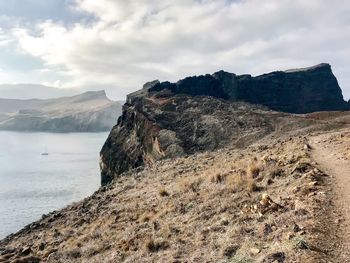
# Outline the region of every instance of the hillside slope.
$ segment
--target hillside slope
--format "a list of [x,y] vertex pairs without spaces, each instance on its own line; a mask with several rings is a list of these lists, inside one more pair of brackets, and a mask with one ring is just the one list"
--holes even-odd
[[[303,127],[292,126],[287,130],[280,130],[245,148],[239,148],[234,144],[229,143],[220,150],[203,152],[174,159],[159,161],[143,169],[139,168],[126,173],[81,202],[69,206],[62,210],[43,215],[42,219],[28,226],[16,234],[10,236],[0,242],[0,261],[5,262],[265,262],[303,262],[347,262],[337,260],[336,253],[341,246],[344,252],[337,222],[338,216],[333,211],[333,193],[330,187],[330,178],[312,158],[312,153],[308,144],[314,133],[324,133],[350,125],[350,113],[329,113],[328,117],[322,116],[304,116],[313,120],[311,126]],[[292,117],[288,117],[286,121],[290,121]]]
[[274,72],[255,77],[248,75],[238,76],[234,74],[221,71],[213,74],[186,78],[175,83],[154,81],[145,84],[143,89],[128,95],[126,103],[123,108],[123,113],[117,124],[112,130],[101,151],[101,181],[102,185],[106,184],[123,172],[144,164],[148,165],[158,160],[166,158],[172,158],[200,151],[217,149],[233,141],[238,145],[243,145],[247,142],[252,142],[284,127],[293,126],[300,127],[309,125],[310,119],[305,119],[302,114],[294,118],[292,113],[299,113],[334,110],[349,110],[349,104],[343,100],[342,92],[329,64],[321,64],[310,68]]
[[73,132],[102,131],[109,131],[121,113],[121,106],[118,102],[114,102],[108,99],[104,91],[88,92],[71,97],[66,97],[54,99],[41,100],[35,99],[26,100],[4,99],[0,99],[0,130],[33,131]]
[[[102,187],[91,196],[62,210],[53,212],[0,241],[0,261],[11,262],[163,262],[281,263],[346,262],[340,255],[349,253],[346,240],[347,232],[340,219],[348,217],[334,197],[337,190],[332,179],[334,170],[320,164],[314,144],[323,135],[322,144],[331,144],[336,135],[337,145],[326,153],[331,154],[340,149],[343,153],[348,151],[348,133],[350,126],[350,111],[325,111],[347,109],[348,105],[342,98],[340,89],[328,65],[323,64],[316,67],[268,74],[253,78],[249,76],[233,76],[229,78],[210,75],[188,78],[173,84],[156,81],[145,84],[143,89],[129,95],[123,109],[123,113],[112,130],[102,149],[100,162]],[[283,102],[294,89],[298,91],[293,99],[284,104],[289,107],[300,107],[301,111],[318,109],[323,112],[300,114],[272,111],[272,105],[257,105],[258,101],[275,102],[274,98],[283,98],[276,105],[283,107]],[[238,101],[232,97],[226,97],[229,91],[250,92],[256,90],[255,101]],[[238,78],[248,79],[243,86],[230,85]],[[256,91],[261,84],[268,89],[268,94],[262,95],[264,91]],[[319,93],[312,95],[313,90]]]

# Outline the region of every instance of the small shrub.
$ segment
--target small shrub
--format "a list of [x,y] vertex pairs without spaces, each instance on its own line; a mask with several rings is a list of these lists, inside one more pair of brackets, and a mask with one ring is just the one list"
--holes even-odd
[[188,209],[192,209],[194,206],[195,205],[191,202],[187,204],[186,207]]
[[184,180],[180,181],[180,189],[181,187],[182,191],[186,191],[190,190],[194,192],[198,192],[200,189],[200,185],[202,184],[203,180],[202,178],[185,178]]
[[164,241],[155,241],[152,239],[148,239],[146,242],[146,247],[148,251],[153,253],[154,252],[158,252],[158,251],[167,249],[169,246],[168,242]]
[[223,252],[224,256],[229,257],[227,258],[231,258],[236,255],[236,254],[240,247],[237,245],[232,245],[227,247],[226,247]]
[[284,171],[282,169],[278,168],[277,168],[273,170],[272,170],[270,174],[270,178],[275,179],[276,177],[280,177],[284,175]]
[[93,230],[91,234],[90,234],[92,239],[100,239],[102,237],[102,233],[100,229],[97,228]]
[[297,163],[292,170],[291,173],[296,173],[294,172],[300,173],[304,173],[311,170],[312,168],[310,164],[306,161],[305,162],[301,161],[302,162]]
[[240,174],[235,174],[233,175],[228,177],[227,180],[227,184],[235,187],[241,187],[243,184],[244,178],[245,177]]
[[229,225],[230,221],[229,223],[229,220],[225,219],[223,219],[220,221],[220,225],[225,226]]
[[250,178],[246,180],[246,190],[249,192],[254,192],[259,190],[259,188],[256,184],[254,180],[255,179]]
[[211,182],[214,183],[220,183],[224,181],[224,177],[219,173],[214,174],[211,178]]
[[247,175],[252,177],[254,178],[258,177],[261,170],[260,166],[255,162],[253,162],[249,164],[247,170]]
[[281,263],[285,262],[286,256],[284,252],[275,252],[277,253],[273,253],[265,257],[263,261],[261,262],[265,263],[272,262]]
[[198,192],[200,188],[200,186],[202,183],[202,179],[196,179],[198,180],[194,180],[190,183],[189,188],[194,192]]
[[162,188],[159,189],[159,194],[161,197],[165,197],[169,196],[169,193],[165,190],[166,189],[162,187]]
[[309,244],[306,240],[301,237],[295,237],[293,240],[293,244],[296,249],[308,250],[310,249],[310,245]]
[[66,252],[67,257],[76,259],[81,257],[82,256],[81,253],[80,249],[72,249],[74,250],[70,250]]

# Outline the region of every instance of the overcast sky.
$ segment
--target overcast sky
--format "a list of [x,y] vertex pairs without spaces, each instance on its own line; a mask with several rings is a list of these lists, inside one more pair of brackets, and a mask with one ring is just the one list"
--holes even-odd
[[115,99],[124,99],[126,94],[140,88],[144,82],[155,79],[174,81],[185,76],[212,73],[221,69],[239,74],[248,73],[255,75],[275,70],[310,66],[323,62],[330,63],[342,89],[345,98],[350,99],[350,0],[156,0],[21,0],[7,0],[0,2],[0,84],[26,83],[41,84],[59,88],[94,89],[106,89],[108,95]]

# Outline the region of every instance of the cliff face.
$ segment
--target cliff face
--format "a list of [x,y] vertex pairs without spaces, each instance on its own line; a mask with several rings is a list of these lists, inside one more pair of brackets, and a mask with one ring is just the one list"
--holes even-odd
[[[224,146],[229,142],[238,147],[246,145],[270,133],[284,125],[287,126],[294,121],[289,114],[273,112],[267,108],[280,111],[295,113],[329,110],[343,110],[348,109],[348,105],[343,99],[341,91],[329,65],[322,64],[311,68],[270,73],[256,77],[248,75],[238,76],[234,74],[221,71],[211,75],[186,78],[175,83],[154,81],[144,85],[143,89],[129,95],[123,109],[123,113],[117,124],[112,130],[100,153],[101,181],[102,185],[106,184],[125,171],[145,164],[150,165],[160,159],[192,154],[198,151],[212,150]],[[298,126],[306,125],[308,121],[301,117],[296,122]],[[251,104],[260,104],[266,107]]]
[[260,109],[240,103],[233,103],[209,97],[193,97],[181,95],[177,95],[169,98],[163,97],[141,97],[130,100],[124,105],[123,113],[118,122],[111,132],[101,151],[101,160],[102,184],[106,184],[119,174],[130,169],[145,164],[150,164],[162,158],[176,157],[202,150],[211,150],[224,145],[228,142],[244,136],[271,129],[271,125]]
[[34,99],[27,100],[5,99],[0,99],[0,130],[34,131],[69,132],[89,132],[106,131],[110,130],[115,123],[117,118],[121,113],[121,105],[108,99],[104,91],[98,91],[96,92],[87,92],[76,96],[53,99],[42,100]]
[[349,105],[344,101],[341,90],[329,64],[321,64],[309,68],[274,72],[255,77],[248,75],[237,75],[222,71],[209,75],[194,77],[189,77],[174,83],[165,82],[155,84],[149,91],[160,91],[168,89],[174,94],[203,95],[211,96],[233,101],[243,101],[251,103],[264,105],[273,110],[292,113],[306,113],[318,111],[343,110],[349,109]]

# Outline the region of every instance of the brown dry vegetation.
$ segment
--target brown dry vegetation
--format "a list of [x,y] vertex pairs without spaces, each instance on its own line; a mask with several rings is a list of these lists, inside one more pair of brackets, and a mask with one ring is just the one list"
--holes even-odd
[[[44,216],[42,220],[34,223],[18,234],[5,240],[0,243],[3,262],[10,262],[15,258],[37,257],[48,262],[317,262],[318,258],[326,258],[325,247],[322,237],[326,234],[318,227],[318,220],[315,216],[319,206],[327,201],[327,196],[324,191],[326,176],[316,168],[310,159],[308,151],[304,146],[306,140],[302,137],[289,139],[264,145],[257,145],[241,150],[227,148],[214,152],[208,152],[174,160],[162,161],[144,170],[130,172],[107,187],[102,188],[92,196],[76,204]],[[28,247],[30,252],[23,253]]]
[[[106,187],[102,187],[90,197],[63,209],[43,216],[42,219],[29,225],[19,232],[0,241],[0,262],[175,262],[218,262],[222,263],[275,262],[340,262],[333,246],[341,249],[342,245],[339,237],[338,216],[333,200],[332,181],[311,158],[312,147],[307,146],[312,132],[321,129],[317,126],[294,129],[282,125],[276,133],[269,135],[252,146],[242,149],[237,149],[237,144],[216,151],[201,153],[182,158],[160,161],[144,169],[140,168],[126,173]],[[305,118],[320,118],[324,130],[336,129],[350,122],[348,114],[340,113],[306,115]],[[349,133],[339,132],[338,136],[330,136],[318,143],[335,145],[340,152],[339,158],[349,158]],[[340,122],[335,123],[335,119],[341,118]],[[308,137],[300,136],[306,133]]]

